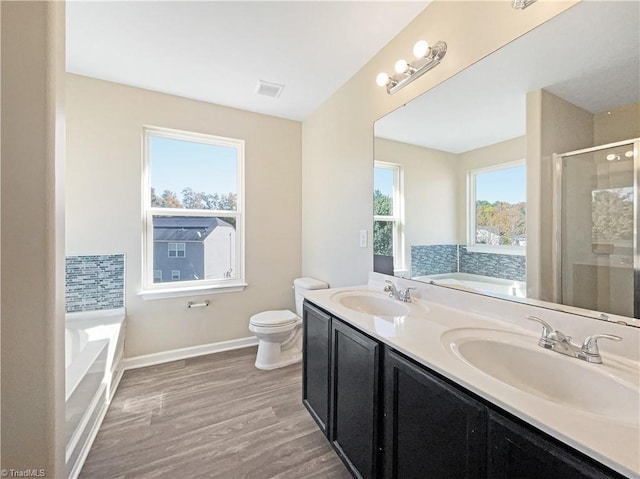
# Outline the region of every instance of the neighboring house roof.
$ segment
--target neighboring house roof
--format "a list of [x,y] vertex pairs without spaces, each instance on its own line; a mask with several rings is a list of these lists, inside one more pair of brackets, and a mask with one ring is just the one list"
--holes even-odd
[[154,217],[153,223],[154,237],[154,241],[178,241],[182,242],[191,241],[204,241],[217,226],[232,227],[232,225],[222,219],[214,217],[184,217],[176,216],[174,217]]

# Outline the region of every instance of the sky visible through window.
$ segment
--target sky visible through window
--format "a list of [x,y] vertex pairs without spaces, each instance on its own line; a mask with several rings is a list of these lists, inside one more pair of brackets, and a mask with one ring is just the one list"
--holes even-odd
[[481,173],[476,176],[476,200],[484,200],[492,203],[499,201],[515,204],[522,202],[526,202],[526,166],[518,166],[490,172],[485,172]]
[[393,190],[394,174],[393,169],[376,167],[374,170],[374,189],[380,190],[381,193],[386,196],[392,196]]
[[161,194],[166,190],[170,190],[180,196],[184,188],[190,187],[193,191],[211,194],[218,193],[222,194],[237,193],[236,148],[152,136],[150,140],[151,154],[151,184],[157,195]]

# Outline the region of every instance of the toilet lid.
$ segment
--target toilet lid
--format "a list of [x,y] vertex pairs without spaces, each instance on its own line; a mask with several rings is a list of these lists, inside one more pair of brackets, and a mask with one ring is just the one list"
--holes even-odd
[[265,327],[274,326],[280,326],[297,322],[299,319],[297,315],[288,310],[276,310],[272,311],[265,311],[252,316],[250,319],[250,323],[256,326],[261,326]]

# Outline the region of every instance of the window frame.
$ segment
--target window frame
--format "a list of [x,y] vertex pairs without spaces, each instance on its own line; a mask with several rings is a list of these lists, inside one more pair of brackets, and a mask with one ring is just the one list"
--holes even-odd
[[401,164],[381,161],[374,161],[374,168],[388,169],[393,171],[393,190],[392,199],[393,211],[392,215],[373,215],[373,222],[380,221],[388,221],[393,223],[392,234],[394,265],[394,273],[398,274],[406,271],[405,266],[404,229],[404,205],[403,182],[403,170]]
[[[502,245],[493,245],[476,243],[476,179],[478,175],[523,166],[526,173],[526,159],[505,162],[485,167],[469,170],[466,175],[467,183],[466,187],[467,193],[467,219],[466,223],[467,233],[467,251],[473,252],[484,253],[519,255],[526,255],[526,246]],[[526,202],[526,182],[525,184],[525,204]]]
[[[168,242],[167,245],[167,250],[168,258],[185,258],[186,256],[186,243],[184,242]],[[171,249],[172,244],[176,246],[175,251],[175,256],[171,256],[172,248]],[[179,248],[178,245],[182,245],[182,248]],[[182,255],[178,254],[182,251]]]
[[[142,262],[142,288],[139,294],[143,299],[156,299],[204,294],[242,291],[247,285],[245,281],[245,223],[245,192],[244,166],[245,160],[245,140],[229,138],[206,134],[144,125],[142,132],[142,244],[143,249]],[[228,147],[236,149],[236,186],[237,202],[235,211],[199,209],[151,207],[151,168],[150,142],[152,137],[158,137],[182,141]],[[181,216],[235,218],[235,267],[236,273],[233,279],[218,279],[184,280],[161,283],[153,283],[154,242],[153,237],[153,216]],[[184,258],[184,256],[177,256],[171,258]]]

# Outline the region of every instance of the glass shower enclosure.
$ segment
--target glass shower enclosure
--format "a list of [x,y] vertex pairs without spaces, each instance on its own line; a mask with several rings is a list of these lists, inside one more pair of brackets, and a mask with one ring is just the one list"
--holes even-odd
[[555,256],[555,285],[557,302],[595,311],[603,311],[629,317],[640,318],[640,266],[638,237],[639,213],[638,189],[640,178],[639,157],[640,138],[554,155],[555,181],[554,218],[556,235]]

